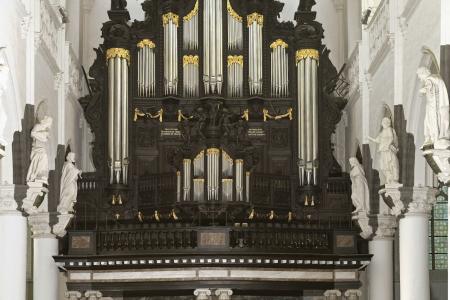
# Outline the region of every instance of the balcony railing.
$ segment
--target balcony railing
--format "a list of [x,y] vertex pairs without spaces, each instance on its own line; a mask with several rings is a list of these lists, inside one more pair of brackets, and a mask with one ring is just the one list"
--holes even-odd
[[389,0],[382,0],[379,5],[370,23],[367,28],[369,35],[369,57],[371,64],[388,45],[390,30],[390,21]]

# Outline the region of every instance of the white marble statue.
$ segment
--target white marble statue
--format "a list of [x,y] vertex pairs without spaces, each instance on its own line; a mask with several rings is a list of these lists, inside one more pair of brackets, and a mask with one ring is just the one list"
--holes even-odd
[[45,116],[42,120],[35,125],[31,132],[31,136],[33,140],[33,143],[30,157],[31,161],[28,171],[27,176],[27,182],[41,182],[47,184],[48,182],[48,175],[49,171],[48,158],[47,153],[45,148],[49,138],[50,130],[53,121],[51,117]]
[[424,123],[425,144],[433,144],[439,140],[450,140],[449,115],[449,100],[447,90],[444,82],[440,76],[436,74],[432,74],[428,68],[422,67],[417,70],[417,74],[424,86],[419,91],[426,96],[426,111]]
[[350,177],[352,184],[352,192],[351,196],[352,202],[356,209],[355,208],[354,214],[361,213],[368,214],[370,210],[370,194],[368,184],[363,167],[355,157],[351,157],[349,160],[350,166],[351,166]]
[[368,137],[372,142],[378,143],[380,181],[385,184],[389,184],[398,183],[399,177],[399,161],[397,156],[398,150],[398,140],[397,135],[395,131],[391,125],[391,120],[386,117],[382,119],[382,129],[376,138]]
[[66,161],[64,164],[62,171],[60,191],[60,202],[57,209],[60,214],[67,214],[73,212],[73,206],[76,201],[77,193],[77,181],[81,174],[83,172],[75,167],[75,153],[71,152],[66,155]]

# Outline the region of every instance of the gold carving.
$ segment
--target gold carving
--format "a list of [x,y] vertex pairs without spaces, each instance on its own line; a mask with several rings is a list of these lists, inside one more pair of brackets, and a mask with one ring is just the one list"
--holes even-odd
[[238,64],[242,66],[243,66],[243,56],[241,55],[229,55],[227,59],[228,63],[228,67],[229,66],[233,64]]
[[183,66],[187,65],[188,64],[198,65],[199,63],[199,56],[197,55],[184,55],[183,58]]
[[151,49],[155,48],[155,46],[154,42],[148,39],[144,39],[140,41],[137,45],[138,48],[145,48],[143,47],[153,48]]
[[178,110],[178,122],[181,122],[183,120],[189,120],[193,118],[193,116],[187,116],[183,114],[181,110]]
[[197,0],[194,6],[193,10],[190,11],[187,15],[183,17],[183,19],[185,22],[189,21],[195,16],[198,14],[199,6],[198,0]]
[[278,120],[285,118],[289,118],[289,120],[292,120],[293,117],[292,116],[293,109],[292,108],[288,108],[287,113],[276,116],[274,116],[270,115],[268,109],[264,108],[263,111],[264,118],[264,122],[265,122],[269,119]]
[[129,50],[122,48],[108,48],[106,54],[106,59],[107,61],[110,59],[118,57],[121,58],[126,59],[129,63],[130,61],[130,54]]
[[315,49],[300,49],[302,50],[297,50],[296,55],[296,63],[297,63],[302,60],[307,58],[311,58],[317,61],[319,61],[319,51]]
[[208,148],[207,150],[207,154],[219,154],[220,152],[221,151],[217,148]]
[[169,22],[170,21],[178,27],[179,23],[179,17],[178,15],[171,12],[167,13],[162,16],[163,20],[163,26],[167,25]]
[[247,121],[249,121],[249,110],[247,109],[245,109],[242,116],[240,117],[243,119]]
[[274,41],[270,46],[271,49],[274,49],[278,47],[287,48],[288,48],[288,44],[284,41],[282,39],[278,39]]
[[228,0],[227,3],[227,10],[229,15],[238,22],[241,23],[242,23],[243,19],[232,7],[230,1]]
[[158,111],[156,115],[152,115],[151,113],[145,113],[141,111],[137,108],[135,108],[134,116],[133,121],[135,122],[141,117],[152,119],[156,119],[159,118],[159,122],[163,123],[163,110],[162,108]]
[[253,13],[247,16],[247,24],[249,28],[255,21],[258,25],[263,26],[264,16],[259,14],[256,12]]

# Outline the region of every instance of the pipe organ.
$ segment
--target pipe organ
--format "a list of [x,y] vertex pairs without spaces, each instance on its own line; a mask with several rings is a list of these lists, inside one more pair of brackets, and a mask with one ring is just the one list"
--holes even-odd
[[138,50],[138,75],[137,73],[138,81],[138,95],[142,97],[154,97],[156,90],[156,80],[155,65],[156,61],[155,56],[155,45],[150,39],[144,39],[137,44]]
[[289,59],[287,50],[288,44],[281,39],[278,39],[270,45],[271,51],[271,95],[274,97],[287,97],[288,95],[289,70],[288,59]]
[[318,182],[318,165],[319,149],[318,141],[319,137],[318,126],[318,75],[317,71],[319,59],[319,52],[315,49],[301,49],[296,52],[298,103],[299,110],[298,119],[299,136],[298,140],[299,166],[300,185],[316,185]]
[[243,18],[233,9],[229,0],[227,2],[228,27],[228,50],[242,50],[243,46]]
[[199,94],[199,59],[198,55],[185,55],[183,58],[183,93],[184,97],[192,98],[193,97],[197,97]]
[[203,69],[203,78],[205,93],[206,95],[211,94],[222,94],[223,76],[223,57],[222,59],[223,51],[223,34],[222,5],[222,1],[212,0],[204,0],[203,25],[203,38],[204,42],[203,49],[204,60]]
[[128,132],[128,67],[130,60],[130,55],[129,50],[121,48],[111,48],[107,50],[106,56],[108,68],[108,157],[110,173],[109,178],[110,183],[123,184],[127,184],[128,180],[128,167],[129,153],[128,149],[129,145]]
[[198,50],[198,20],[199,0],[197,0],[194,7],[192,11],[190,11],[187,15],[183,17],[183,44],[185,50]]
[[173,13],[169,12],[163,16],[164,38],[164,87],[165,95],[177,94],[178,78],[178,41],[177,34],[179,22],[179,16]]
[[231,97],[243,97],[243,70],[244,64],[242,55],[230,55],[227,60],[228,78],[228,95]]
[[263,47],[262,43],[263,39],[263,25],[264,19],[263,15],[261,15],[255,12],[247,16],[247,23],[249,35],[249,87],[251,95],[255,95],[262,94],[263,88],[263,62],[262,51]]

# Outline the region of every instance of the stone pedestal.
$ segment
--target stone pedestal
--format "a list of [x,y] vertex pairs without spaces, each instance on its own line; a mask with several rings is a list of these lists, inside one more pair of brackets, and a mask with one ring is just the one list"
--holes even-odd
[[339,300],[342,294],[341,291],[337,290],[328,290],[324,292],[325,300]]
[[92,291],[87,291],[85,292],[85,296],[86,300],[100,300],[102,297],[102,293],[98,291],[94,291],[90,290]]
[[376,231],[373,237],[369,242],[369,253],[374,255],[368,268],[369,284],[369,299],[394,300],[393,269],[393,243],[396,226],[396,218],[391,215],[378,215],[373,217],[373,223],[375,223],[377,227]]
[[403,300],[430,300],[430,291],[428,257],[428,244],[429,226],[428,221],[432,207],[435,201],[435,190],[427,187],[419,187],[413,189],[412,199],[406,204],[407,208],[403,218],[399,220],[400,240],[400,251],[399,255],[400,259],[400,298]]
[[373,234],[373,229],[371,225],[370,224],[370,219],[366,212],[358,212],[352,216],[352,220],[356,220],[361,230],[360,236],[365,239],[369,239]]
[[398,183],[391,184],[386,184],[384,189],[380,189],[379,194],[391,210],[391,214],[395,216],[400,216],[403,211],[405,207],[401,198],[408,197],[410,189],[406,188],[403,188],[403,185]]
[[58,215],[58,223],[54,225],[53,226],[53,230],[52,230],[55,235],[59,237],[63,237],[67,234],[66,229],[69,224],[71,220],[74,216],[73,214],[62,214]]
[[209,300],[211,295],[212,294],[210,289],[196,289],[194,292],[194,296],[196,296],[196,300]]
[[28,187],[26,197],[23,201],[22,209],[29,215],[48,211],[47,206],[48,208],[48,201],[47,197],[48,193],[48,189],[43,181],[39,181],[35,182],[31,182],[27,183]]
[[446,185],[450,183],[450,149],[429,149],[423,151],[423,154],[433,171],[437,174],[439,181]]
[[230,289],[217,289],[215,292],[215,294],[218,298],[218,300],[230,300],[232,295],[233,295],[233,291]]
[[16,186],[12,185],[0,185],[0,269],[0,294],[2,298],[10,300],[26,300],[26,271],[27,249],[27,227],[26,218],[17,209],[18,206],[14,198],[14,193]]
[[[360,290],[354,289],[350,289],[352,290],[347,290],[344,294],[347,300],[359,300],[362,295],[362,292]],[[380,298],[373,298],[376,299],[382,299]],[[370,299],[372,299],[371,297]]]

